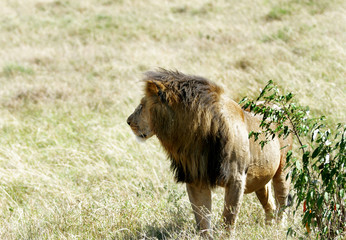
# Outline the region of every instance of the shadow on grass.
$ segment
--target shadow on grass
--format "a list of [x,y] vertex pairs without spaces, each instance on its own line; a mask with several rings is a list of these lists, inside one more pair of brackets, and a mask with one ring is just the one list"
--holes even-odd
[[[198,234],[194,228],[194,224],[190,221],[188,222],[181,218],[177,218],[175,219],[170,219],[166,221],[160,222],[155,222],[151,224],[145,225],[138,229],[131,231],[124,231],[119,235],[115,236],[115,239],[126,239],[130,240],[139,239],[156,239],[160,240],[171,239],[188,239],[192,236]],[[189,227],[191,223],[191,228]]]

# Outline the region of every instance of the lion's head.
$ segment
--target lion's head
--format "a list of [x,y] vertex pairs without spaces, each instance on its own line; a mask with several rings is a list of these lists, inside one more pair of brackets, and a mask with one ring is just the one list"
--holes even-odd
[[223,160],[228,158],[224,156],[229,154],[223,146],[227,142],[228,134],[228,128],[221,110],[220,99],[223,89],[214,83],[204,78],[200,77],[187,75],[177,72],[163,70],[156,72],[147,72],[144,79],[145,85],[145,94],[136,110],[128,117],[127,122],[139,140],[145,140],[156,134],[171,161],[172,169],[178,182],[206,182],[213,187],[229,175],[224,171],[227,167],[222,164],[229,164]]
[[128,124],[139,141],[144,141],[154,135],[154,134],[149,125],[149,111],[147,103],[146,97],[143,97],[140,103],[132,114],[128,117],[127,122]]

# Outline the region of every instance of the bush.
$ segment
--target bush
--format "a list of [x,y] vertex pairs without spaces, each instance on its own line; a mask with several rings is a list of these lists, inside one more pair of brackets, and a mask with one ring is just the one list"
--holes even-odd
[[[325,123],[324,117],[316,118],[309,117],[309,108],[301,106],[293,101],[294,95],[290,93],[282,95],[272,81],[269,81],[256,100],[251,100],[244,98],[241,102],[243,108],[248,109],[256,114],[261,114],[262,118],[261,126],[263,130],[262,132],[250,132],[249,137],[253,137],[257,140],[259,134],[265,134],[267,140],[258,142],[262,147],[276,135],[286,138],[291,133],[298,139],[300,153],[297,158],[291,150],[287,155],[287,165],[290,169],[290,173],[286,178],[290,177],[295,191],[295,209],[293,214],[296,214],[299,207],[303,203],[302,223],[306,230],[306,235],[313,231],[319,239],[323,239],[344,238],[346,225],[345,194],[346,173],[345,168],[345,151],[346,125],[340,123],[333,129],[328,128]],[[296,235],[294,229],[289,228],[287,233],[290,235]]]

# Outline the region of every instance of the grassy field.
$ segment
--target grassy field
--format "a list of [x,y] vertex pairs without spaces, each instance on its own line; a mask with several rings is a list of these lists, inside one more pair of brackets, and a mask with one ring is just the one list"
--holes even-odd
[[[329,124],[346,121],[346,2],[342,0],[245,0],[241,1],[211,0],[172,1],[108,0],[1,0],[0,5],[0,239],[198,239],[191,209],[184,186],[175,184],[166,157],[155,137],[144,144],[137,143],[125,121],[141,98],[143,85],[140,80],[144,71],[162,67],[204,76],[224,86],[229,96],[238,101],[245,96],[255,96],[268,80],[272,79],[285,91],[293,91],[300,104],[310,106],[312,115],[326,115]],[[254,194],[245,197],[234,239],[285,239],[288,226],[295,226],[302,235],[298,216],[290,219],[285,227],[264,225],[264,213]],[[224,239],[225,231],[219,226],[223,200],[222,190],[218,188],[213,195],[213,223],[215,239]]]

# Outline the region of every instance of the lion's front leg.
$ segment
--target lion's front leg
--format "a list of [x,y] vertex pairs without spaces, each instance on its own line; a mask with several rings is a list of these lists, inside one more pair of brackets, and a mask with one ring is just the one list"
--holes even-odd
[[243,197],[245,185],[246,177],[246,173],[241,173],[243,174],[238,173],[232,179],[226,186],[225,189],[225,202],[223,214],[223,218],[228,227],[235,228],[235,226],[237,215],[240,209],[241,204]]
[[195,217],[197,223],[197,227],[202,231],[202,235],[209,236],[210,238],[211,234],[211,206],[212,202],[211,197],[211,191],[209,187],[207,185],[203,184],[186,184],[187,188],[188,195],[190,200]]

